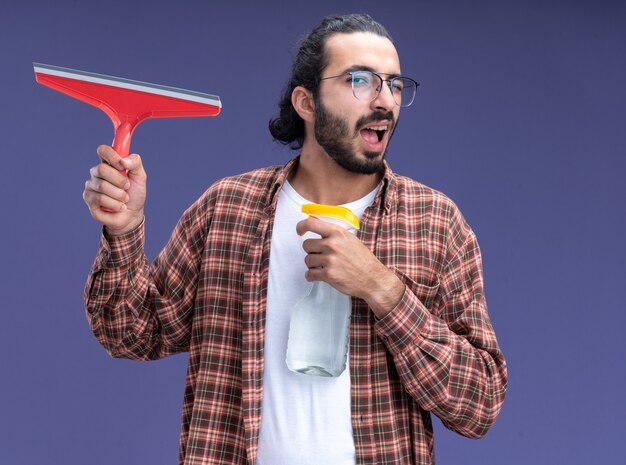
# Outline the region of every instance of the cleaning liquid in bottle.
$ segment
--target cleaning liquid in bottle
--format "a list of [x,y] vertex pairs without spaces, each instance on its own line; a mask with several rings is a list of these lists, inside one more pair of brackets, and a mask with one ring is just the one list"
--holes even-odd
[[[349,329],[351,310],[351,297],[342,293],[323,281],[315,281],[308,294],[294,306],[290,322],[286,362],[291,371],[309,375],[332,377],[337,377],[345,370],[349,343]],[[304,204],[301,211],[326,222],[340,225],[354,233],[359,229],[358,218],[348,209],[343,207],[314,204]]]

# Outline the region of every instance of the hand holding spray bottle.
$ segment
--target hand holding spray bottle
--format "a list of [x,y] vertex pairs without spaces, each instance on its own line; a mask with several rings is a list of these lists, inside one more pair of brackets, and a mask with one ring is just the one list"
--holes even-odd
[[[349,329],[351,310],[351,297],[340,292],[324,281],[315,281],[308,294],[294,306],[290,323],[286,362],[291,371],[309,375],[332,377],[337,377],[345,370],[349,343]],[[360,228],[358,218],[348,209],[344,207],[315,204],[304,204],[301,211],[326,222],[339,225],[354,233]]]

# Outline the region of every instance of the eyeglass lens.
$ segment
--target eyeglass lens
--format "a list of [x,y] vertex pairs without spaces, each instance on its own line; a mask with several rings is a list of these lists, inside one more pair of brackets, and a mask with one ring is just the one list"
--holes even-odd
[[369,71],[352,72],[352,87],[354,96],[359,100],[370,101],[375,99],[382,89],[383,81],[389,86],[395,101],[400,106],[405,107],[411,105],[414,99],[416,92],[416,82],[408,78],[400,77],[393,78],[389,80],[384,80],[381,76]]

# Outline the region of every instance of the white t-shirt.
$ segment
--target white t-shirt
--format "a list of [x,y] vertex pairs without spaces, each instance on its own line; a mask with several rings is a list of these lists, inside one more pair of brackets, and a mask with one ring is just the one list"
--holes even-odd
[[[356,460],[351,420],[351,398],[349,364],[339,377],[333,378],[312,376],[291,372],[285,362],[291,309],[309,290],[312,284],[306,281],[304,276],[307,269],[304,260],[306,254],[301,243],[308,237],[317,237],[310,233],[301,238],[296,231],[296,224],[308,216],[301,212],[302,205],[310,202],[300,196],[289,183],[285,182],[278,198],[271,243],[267,304],[264,356],[263,401],[258,456],[258,465],[354,465]],[[360,218],[367,207],[373,202],[378,188],[361,199],[344,205]]]

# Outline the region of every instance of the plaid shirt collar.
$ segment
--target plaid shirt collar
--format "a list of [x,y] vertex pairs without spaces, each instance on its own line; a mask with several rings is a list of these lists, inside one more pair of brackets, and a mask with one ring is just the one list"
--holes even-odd
[[[379,189],[373,202],[373,206],[379,206],[383,201],[385,213],[390,213],[396,193],[397,188],[393,172],[385,159],[383,170],[383,176],[380,184],[382,184],[381,188]],[[268,190],[265,213],[273,216],[278,199],[278,193],[282,188],[285,182],[289,177],[292,171],[296,169],[300,159],[300,154],[290,160],[277,174],[273,184],[272,189]]]

